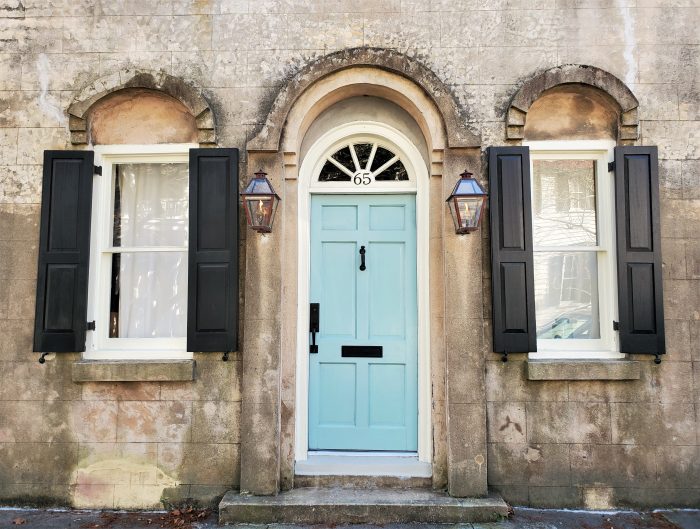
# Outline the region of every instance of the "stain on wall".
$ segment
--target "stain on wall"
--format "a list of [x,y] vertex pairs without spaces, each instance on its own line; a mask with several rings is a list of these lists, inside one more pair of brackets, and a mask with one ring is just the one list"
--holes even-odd
[[152,90],[142,89],[123,89],[100,100],[90,109],[88,121],[89,137],[93,144],[149,144],[172,143],[188,143],[197,141],[197,129],[194,116],[190,112],[180,101],[166,94]]
[[544,92],[529,108],[525,123],[524,133],[527,140],[540,140],[617,139],[618,123],[618,112],[615,102],[604,92],[588,86],[571,84],[558,86]]

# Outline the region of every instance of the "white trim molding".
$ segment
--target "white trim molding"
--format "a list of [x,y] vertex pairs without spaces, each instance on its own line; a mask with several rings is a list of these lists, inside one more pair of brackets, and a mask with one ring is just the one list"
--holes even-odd
[[[431,411],[429,281],[429,176],[425,162],[415,145],[399,130],[379,122],[354,122],[333,128],[315,142],[303,160],[299,171],[298,196],[298,259],[296,381],[295,462],[306,462],[310,454],[308,447],[308,395],[309,373],[308,340],[310,269],[310,195],[339,193],[348,194],[384,194],[389,193],[416,194],[418,335],[418,447],[417,458],[420,463],[432,464],[432,434]],[[318,175],[327,158],[348,141],[359,143],[365,141],[378,142],[399,156],[409,176],[409,181],[375,182],[371,185],[357,186],[349,182],[317,182]]]
[[409,454],[398,452],[332,452],[317,451],[309,453],[306,460],[296,462],[295,469],[295,475],[317,476],[386,476],[404,478],[422,477],[427,478],[432,477],[432,466],[429,462],[420,461],[415,453]]
[[[617,334],[613,329],[613,321],[617,321],[617,296],[614,205],[614,183],[612,173],[608,171],[608,162],[613,161],[615,141],[610,140],[579,140],[575,141],[544,141],[522,142],[530,148],[531,175],[534,175],[532,163],[536,160],[590,160],[595,162],[596,220],[598,241],[596,246],[556,246],[534,247],[534,251],[595,251],[597,256],[600,339],[560,340],[547,340],[537,339],[538,351],[529,353],[529,358],[541,360],[548,359],[619,359],[627,356],[620,352]],[[534,198],[534,186],[532,188]]]
[[[87,333],[86,346],[83,358],[87,360],[175,360],[192,359],[194,355],[186,350],[186,338],[109,338],[109,304],[111,257],[112,246],[110,234],[113,207],[112,182],[114,165],[122,163],[189,163],[189,149],[198,148],[199,144],[155,144],[153,145],[103,145],[95,146],[95,164],[102,167],[102,174],[94,177],[92,204],[92,221],[90,255],[88,309],[88,321],[95,321],[96,330]],[[174,248],[162,247],[153,251],[172,251]]]

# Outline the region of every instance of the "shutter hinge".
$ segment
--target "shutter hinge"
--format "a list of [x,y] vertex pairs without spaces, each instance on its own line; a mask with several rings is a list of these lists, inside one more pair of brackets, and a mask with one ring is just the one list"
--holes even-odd
[[96,325],[94,319],[93,321],[87,322],[86,325],[86,330],[93,331],[96,329]]
[[94,168],[94,174],[101,176],[102,176],[102,167],[100,166],[95,165]]
[[619,322],[617,321],[613,321],[613,330],[615,331],[619,331]]
[[615,169],[615,162],[613,161],[608,163],[608,172],[613,172]]

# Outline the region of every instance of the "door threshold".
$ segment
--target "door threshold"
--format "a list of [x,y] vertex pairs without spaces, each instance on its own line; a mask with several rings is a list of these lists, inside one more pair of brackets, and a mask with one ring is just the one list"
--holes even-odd
[[397,452],[363,452],[317,451],[308,453],[307,460],[295,461],[295,474],[302,476],[386,476],[406,478],[417,477],[432,478],[432,467],[431,463],[419,461],[417,453]]

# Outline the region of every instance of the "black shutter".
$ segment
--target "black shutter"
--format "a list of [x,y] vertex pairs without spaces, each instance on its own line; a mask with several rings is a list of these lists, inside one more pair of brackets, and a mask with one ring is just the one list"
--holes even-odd
[[619,332],[621,352],[630,353],[665,354],[661,255],[658,170],[657,147],[615,147],[615,177],[618,278]]
[[227,352],[237,350],[238,308],[238,149],[222,148],[218,149],[190,149],[190,176],[189,188],[190,220],[189,246],[187,351],[196,352]]
[[529,148],[525,147],[491,147],[488,154],[489,166],[492,278],[493,325],[494,351],[506,355],[513,352],[536,352],[536,338],[532,236],[532,217]]
[[34,339],[34,352],[81,352],[85,350],[91,215],[94,155],[92,151],[44,151],[44,157],[42,197]]

